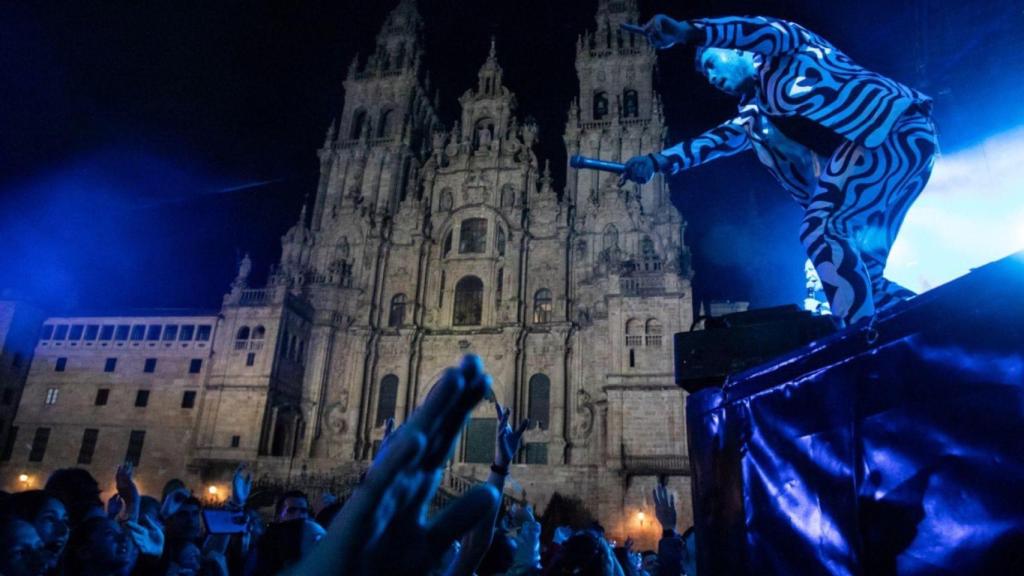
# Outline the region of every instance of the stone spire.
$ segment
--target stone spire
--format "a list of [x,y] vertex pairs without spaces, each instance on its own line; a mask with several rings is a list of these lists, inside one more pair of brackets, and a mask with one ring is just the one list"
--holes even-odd
[[542,194],[554,194],[553,185],[553,179],[550,170],[550,161],[545,158],[544,169],[540,181],[540,188],[539,192]]
[[329,148],[336,138],[337,130],[337,119],[336,117],[331,120],[329,127],[325,136],[325,140],[323,146],[325,148]]
[[478,77],[479,81],[477,91],[478,95],[484,95],[488,96],[492,95],[501,94],[503,72],[497,60],[496,47],[496,40],[492,35],[488,57],[478,73]]

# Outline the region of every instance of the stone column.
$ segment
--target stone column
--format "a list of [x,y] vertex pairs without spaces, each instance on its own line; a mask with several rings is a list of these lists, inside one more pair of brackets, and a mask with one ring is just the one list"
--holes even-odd
[[323,323],[321,319],[317,319],[321,322],[314,325],[310,335],[310,345],[307,354],[307,363],[303,378],[302,404],[307,407],[306,414],[307,430],[299,452],[304,457],[313,457],[321,451],[318,440],[322,433],[324,416],[323,412],[328,382],[330,361],[333,353],[334,327],[329,323]]

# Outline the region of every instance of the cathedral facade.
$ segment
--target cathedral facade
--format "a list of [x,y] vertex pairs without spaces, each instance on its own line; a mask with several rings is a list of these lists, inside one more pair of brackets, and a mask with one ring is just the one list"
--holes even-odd
[[[352,477],[367,466],[379,447],[386,419],[405,420],[445,369],[467,352],[480,355],[492,377],[494,397],[476,408],[454,452],[444,491],[485,479],[494,450],[495,400],[531,422],[506,495],[544,507],[553,493],[579,498],[613,535],[659,536],[648,495],[658,477],[664,477],[679,494],[681,525],[690,514],[683,392],[673,384],[672,333],[691,329],[693,310],[688,249],[683,242],[684,222],[661,175],[645,186],[617,187],[615,175],[569,169],[565,189],[555,190],[548,162],[535,153],[538,127],[517,117],[515,93],[504,83],[497,45],[482,55],[477,81],[458,100],[462,115],[452,126],[440,123],[422,57],[421,18],[412,0],[402,0],[383,24],[370,57],[353,61],[346,78],[344,107],[319,149],[320,177],[315,196],[282,240],[282,253],[265,286],[249,286],[249,261],[245,261],[213,324],[210,347],[196,391],[197,412],[183,422],[183,437],[180,472],[165,463],[166,475],[183,475],[204,483],[225,480],[237,462],[247,462],[266,483],[301,485],[304,479]],[[636,0],[599,0],[595,27],[578,38],[575,59],[580,91],[571,103],[563,137],[567,152],[617,161],[662,147],[665,133],[661,101],[653,85],[654,52],[638,39],[619,31],[620,22],[638,20]],[[27,412],[17,423],[24,432],[55,416],[56,410]],[[24,396],[34,395],[33,386],[51,376],[29,374]]]

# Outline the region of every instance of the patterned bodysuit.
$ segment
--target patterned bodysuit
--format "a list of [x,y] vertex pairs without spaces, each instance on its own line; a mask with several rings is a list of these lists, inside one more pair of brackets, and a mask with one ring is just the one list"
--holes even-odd
[[[764,165],[805,211],[799,236],[822,281],[833,312],[849,324],[873,315],[877,311],[914,294],[883,277],[887,256],[906,213],[927,182],[938,147],[930,115],[931,100],[916,91],[860,67],[822,38],[794,23],[762,17],[731,17],[691,21],[704,37],[702,45],[755,52],[756,86],[753,94],[740,103],[738,116],[695,138],[685,140],[661,152],[671,161],[670,174],[753,148]],[[794,123],[813,124],[820,136],[817,142],[802,142],[779,127]],[[834,136],[838,146],[819,146],[829,136]]]

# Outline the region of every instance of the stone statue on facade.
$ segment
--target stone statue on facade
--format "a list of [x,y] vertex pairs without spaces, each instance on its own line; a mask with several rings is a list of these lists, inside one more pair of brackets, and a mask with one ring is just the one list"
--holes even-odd
[[248,278],[251,272],[252,264],[249,254],[245,252],[245,254],[239,263],[238,270],[236,277],[232,283],[232,286],[238,288],[242,288],[246,287]]

